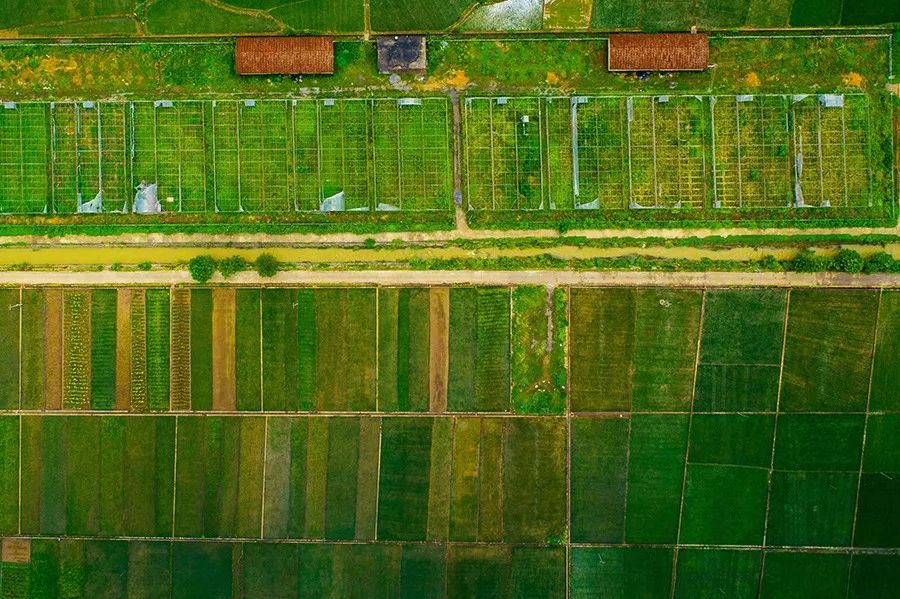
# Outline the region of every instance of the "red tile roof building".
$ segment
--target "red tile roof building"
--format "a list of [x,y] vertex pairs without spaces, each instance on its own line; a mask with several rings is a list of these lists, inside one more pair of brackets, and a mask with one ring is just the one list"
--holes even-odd
[[708,68],[709,54],[708,38],[706,34],[614,34],[609,36],[608,51],[608,70],[613,71],[701,71]]
[[240,37],[236,39],[235,58],[236,72],[241,75],[259,75],[330,74],[334,73],[334,56],[333,37]]

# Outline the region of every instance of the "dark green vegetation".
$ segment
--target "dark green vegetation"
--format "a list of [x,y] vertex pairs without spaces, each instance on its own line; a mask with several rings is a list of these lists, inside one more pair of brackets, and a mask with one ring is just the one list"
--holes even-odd
[[[896,213],[891,189],[890,122],[884,83],[888,62],[888,38],[762,38],[714,37],[711,42],[712,70],[639,80],[605,70],[605,40],[435,40],[430,44],[428,81],[405,79],[403,94],[429,98],[460,87],[466,93],[464,187],[472,224],[481,227],[719,226],[735,222],[764,226],[783,222],[856,225],[891,222]],[[7,45],[0,48],[0,82],[19,107],[4,111],[2,128],[19,159],[10,160],[0,197],[4,217],[0,223],[6,232],[42,230],[54,234],[83,230],[202,231],[285,230],[295,222],[311,233],[342,225],[351,230],[447,227],[450,198],[448,114],[443,98],[433,98],[420,107],[396,107],[397,88],[376,71],[372,42],[342,41],[337,44],[335,76],[305,78],[300,89],[288,78],[241,78],[234,75],[232,49],[228,43],[115,46]],[[78,196],[91,199],[102,186],[107,209],[128,205],[132,186],[143,179],[158,182],[166,213],[160,216],[100,215],[51,219],[38,215],[46,210],[71,216]],[[578,108],[580,193],[574,187],[567,97],[574,93],[602,96]],[[807,206],[830,205],[829,209],[791,208],[793,174],[787,157],[803,147],[807,158],[801,181]],[[847,109],[818,109],[814,97],[792,104],[785,98],[764,98],[763,94],[860,93],[847,98]],[[633,133],[625,140],[624,94],[671,94],[673,89],[704,95],[701,100],[676,96],[664,104],[644,95],[635,98]],[[116,98],[125,93],[130,103],[36,105],[25,100]],[[370,213],[323,214],[318,210],[331,197],[341,197],[346,210],[366,208]],[[313,94],[365,97],[365,101],[338,100],[335,106],[303,99]],[[501,106],[478,96],[531,95]],[[433,212],[402,218],[385,212],[396,209]],[[759,93],[754,102],[736,104],[732,94]],[[260,99],[257,104],[220,100],[223,96]],[[175,104],[155,107],[148,101],[171,97]],[[98,162],[94,132],[105,140]],[[58,148],[51,154],[47,131],[52,129]],[[267,149],[265,161],[245,159]],[[626,147],[632,150],[628,164],[620,159]],[[220,103],[177,101],[218,98]],[[76,132],[91,133],[73,144]]]
[[[18,539],[5,540],[0,588],[8,596],[75,597],[147,595],[144,584],[167,596],[320,596],[325,588],[352,595],[365,585],[367,595],[533,597],[654,596],[791,596],[890,597],[896,588],[900,523],[891,510],[900,497],[900,406],[896,393],[896,351],[900,329],[900,292],[893,290],[745,289],[473,288],[217,289],[1,289],[0,298],[18,316],[0,319],[9,343],[3,357],[21,361],[21,383],[0,385],[3,409],[27,412],[0,416],[0,535],[31,538],[29,554]],[[89,348],[86,373],[54,361],[53,355],[82,344]],[[156,414],[109,413],[111,408],[167,412]],[[58,406],[92,413],[58,413]]]
[[[873,25],[900,21],[900,10],[893,3],[876,0],[702,0],[694,3],[681,0],[535,0],[525,3],[491,3],[480,0],[370,0],[371,30],[378,32],[430,31],[587,30],[641,29],[647,31],[688,29],[695,24],[704,28],[815,27]],[[0,29],[11,30],[22,36],[56,36],[122,35],[129,36],[270,33],[362,33],[366,28],[363,0],[228,0],[214,3],[203,0],[157,0],[147,3],[136,0],[109,0],[88,3],[70,0],[46,0],[34,6],[23,0],[11,0],[0,11]]]

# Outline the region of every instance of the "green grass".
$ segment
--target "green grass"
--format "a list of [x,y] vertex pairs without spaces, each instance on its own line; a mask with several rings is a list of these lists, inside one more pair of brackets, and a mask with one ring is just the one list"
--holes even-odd
[[863,546],[884,547],[900,545],[900,538],[897,513],[889,508],[900,490],[900,462],[898,448],[898,439],[900,439],[900,416],[894,414],[870,415],[867,427],[865,456],[858,500],[855,539],[856,544]]
[[378,352],[379,358],[378,395],[379,409],[383,411],[399,411],[424,412],[429,410],[429,381],[430,363],[429,342],[430,302],[428,289],[403,289],[378,289],[379,323]]
[[672,543],[677,537],[679,511],[688,428],[688,419],[686,415],[665,416],[659,415],[633,415],[629,453],[628,482],[625,539],[627,543]]
[[765,567],[760,590],[760,596],[769,599],[803,596],[812,596],[826,598],[835,598],[846,597],[850,557],[845,554],[812,554],[781,552],[767,552],[764,556]]
[[703,597],[721,595],[734,598],[755,597],[757,592],[761,560],[759,551],[740,551],[716,549],[681,549],[679,553],[675,597]]
[[0,346],[0,409],[16,409],[20,406],[19,375],[20,348],[19,343],[20,316],[25,317],[21,309],[8,309],[19,303],[19,291],[15,289],[0,289],[0,308],[7,306],[6,312],[0,312],[0,337],[6,341]]
[[450,293],[450,347],[455,349],[450,353],[448,403],[450,411],[505,411],[509,408],[510,365],[509,290],[492,288],[451,288]]
[[20,465],[19,458],[19,419],[14,417],[0,417],[0,461],[0,532],[7,534],[18,533],[19,495],[18,482]]
[[401,419],[384,419],[382,429],[382,451],[385,458],[381,460],[378,505],[378,522],[379,538],[397,540],[420,540],[425,538],[427,523],[428,493],[432,423],[430,419]]
[[[376,334],[375,289],[322,289],[315,292],[315,388],[314,405],[316,410],[371,410],[375,409]],[[301,335],[307,335],[310,331],[300,330]]]
[[673,558],[671,549],[638,547],[630,548],[581,548],[573,548],[571,562],[571,596],[579,599],[599,596],[621,599],[629,597],[662,597],[670,594],[672,576],[671,572]]
[[842,0],[794,0],[790,20],[790,26],[796,26],[813,27],[832,26],[837,24],[841,16]]
[[851,560],[851,567],[849,589],[848,596],[856,598],[870,598],[887,599],[892,596],[900,582],[900,559],[895,555],[854,555]]
[[700,316],[700,294],[693,291],[633,290],[593,290],[577,289],[572,293],[572,347],[571,351],[572,387],[572,410],[579,411],[662,410],[684,409],[690,405]]
[[781,405],[782,411],[860,411],[865,409],[872,358],[872,348],[878,297],[875,291],[796,290],[791,292],[790,309],[785,350]]
[[150,5],[146,12],[146,24],[149,33],[158,35],[187,34],[225,34],[236,32],[268,33],[278,31],[278,25],[273,19],[244,15],[228,11],[200,0],[160,0]]
[[900,369],[892,367],[894,358],[900,351],[900,291],[883,291],[879,309],[877,337],[875,343],[874,363],[872,376],[871,401],[870,408],[874,410],[900,411],[900,398],[896,392],[900,385]]
[[[298,312],[294,305],[297,301],[297,290],[281,289],[264,289],[262,293],[262,332],[263,410],[298,410],[299,397],[298,378],[295,373],[299,373],[298,348]],[[310,331],[304,331],[304,335],[308,335]]]
[[63,405],[68,409],[86,409],[90,407],[91,375],[90,363],[91,359],[91,339],[90,320],[91,296],[89,291],[71,290],[63,292]]
[[236,323],[235,327],[236,355],[236,408],[241,411],[258,411],[262,409],[261,380],[261,346],[260,291],[251,289],[237,289],[236,294]]
[[22,293],[21,364],[15,371],[21,373],[21,407],[25,409],[41,408],[44,404],[45,352],[45,339],[46,331],[44,313],[44,295],[41,289],[24,289]]
[[117,293],[115,289],[100,289],[92,291],[91,320],[91,405],[92,409],[107,410],[113,409],[115,404],[116,355],[116,317]]
[[511,400],[514,412],[528,414],[561,414],[565,408],[566,395],[564,389],[566,382],[565,348],[567,341],[567,290],[560,288],[528,287],[517,287],[512,291],[511,370],[512,385]]
[[624,539],[625,498],[628,470],[627,455],[631,421],[627,419],[576,418],[572,423],[571,534],[574,542],[588,542],[622,543]]
[[191,289],[190,294],[191,315],[190,320],[190,370],[191,392],[191,407],[195,410],[211,410],[213,402],[212,393],[212,292],[208,289]]
[[452,0],[448,2],[441,2],[437,0],[426,0],[422,2],[416,2],[409,0],[372,0],[371,5],[373,30],[388,32],[396,31],[401,32],[427,30],[444,30],[450,28],[462,15],[466,9],[473,4],[472,0]]
[[543,419],[539,420],[515,419],[508,422],[503,449],[503,537],[506,542],[548,542],[564,537],[566,525],[565,495],[562,491],[566,475],[565,441],[566,433],[562,419]]
[[166,411],[170,408],[169,395],[169,349],[170,343],[169,320],[169,290],[148,290],[146,295],[147,329],[147,400],[149,409],[153,411]]
[[334,540],[348,540],[354,538],[356,529],[357,483],[359,447],[360,419],[356,418],[329,419],[326,495],[325,537]]

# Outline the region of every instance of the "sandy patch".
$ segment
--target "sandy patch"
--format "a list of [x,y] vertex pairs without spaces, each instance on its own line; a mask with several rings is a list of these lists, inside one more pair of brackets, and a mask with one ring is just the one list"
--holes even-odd
[[843,78],[843,84],[849,86],[859,88],[863,86],[865,80],[863,76],[856,72],[848,72]]
[[0,553],[2,553],[2,563],[25,564],[29,564],[31,560],[31,539],[3,538]]

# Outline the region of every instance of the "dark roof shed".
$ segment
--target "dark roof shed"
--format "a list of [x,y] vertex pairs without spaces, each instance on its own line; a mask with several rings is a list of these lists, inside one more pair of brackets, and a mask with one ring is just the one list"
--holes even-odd
[[425,36],[405,35],[407,36],[384,36],[377,39],[378,72],[385,74],[407,72],[417,72],[424,73],[427,67],[426,40]]

